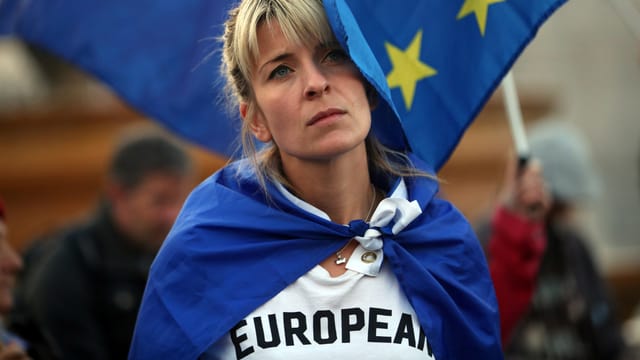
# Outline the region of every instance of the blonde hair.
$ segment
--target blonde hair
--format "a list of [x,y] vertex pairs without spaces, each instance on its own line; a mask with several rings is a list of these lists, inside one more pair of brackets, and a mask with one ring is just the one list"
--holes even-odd
[[[236,108],[241,102],[247,104],[246,118],[251,118],[255,110],[255,100],[250,81],[252,75],[251,70],[258,58],[260,52],[257,36],[258,27],[263,24],[269,25],[275,22],[279,25],[286,39],[294,43],[314,46],[317,42],[328,44],[337,42],[329,24],[321,0],[243,0],[230,11],[222,38],[223,48],[221,71],[226,79],[226,88],[229,105]],[[260,151],[256,149],[248,121],[242,121],[241,138],[244,156],[250,159],[255,168],[258,179],[263,188],[268,177],[285,184],[289,185],[282,172],[281,161],[277,146],[273,142]],[[384,146],[370,133],[366,139],[369,168],[372,174],[384,174],[388,176],[431,176],[416,169],[404,153],[394,151]],[[375,89],[363,79],[370,102],[374,104]]]

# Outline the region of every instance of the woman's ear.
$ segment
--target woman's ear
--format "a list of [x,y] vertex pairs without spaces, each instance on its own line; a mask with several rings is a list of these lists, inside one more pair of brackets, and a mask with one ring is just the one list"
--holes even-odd
[[239,104],[239,109],[240,115],[243,120],[246,120],[246,118],[248,110],[248,104],[244,102],[243,102]]
[[272,140],[272,136],[260,111],[255,109],[250,108],[250,105],[244,102],[239,105],[240,114],[243,119],[243,121],[247,122],[252,133],[259,141],[266,143]]

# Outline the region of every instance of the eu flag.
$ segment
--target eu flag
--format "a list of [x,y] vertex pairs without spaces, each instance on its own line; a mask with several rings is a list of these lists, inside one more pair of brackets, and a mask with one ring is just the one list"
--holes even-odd
[[1,0],[0,5],[0,34],[13,35],[44,48],[93,75],[110,87],[128,103],[142,113],[159,122],[177,135],[223,155],[231,155],[237,147],[235,141],[239,128],[239,119],[236,111],[229,113],[222,102],[223,84],[218,75],[220,53],[215,51],[220,45],[216,38],[222,33],[222,25],[233,2],[228,0],[205,1],[195,0],[166,1],[160,0],[114,0],[102,1],[80,0]]
[[[443,165],[467,128],[519,54],[543,22],[564,0],[323,0],[334,31],[363,73],[375,86],[383,100],[374,115],[373,130],[383,142],[396,150],[412,150],[435,171]],[[99,78],[135,108],[184,138],[224,155],[231,155],[237,147],[235,143],[239,127],[237,115],[226,111],[222,103],[222,80],[218,77],[219,45],[215,39],[220,35],[227,10],[236,1],[228,0],[207,1],[127,0],[94,1],[80,0],[0,0],[0,34],[12,34],[50,50]]]
[[[446,161],[466,129],[486,102],[523,49],[534,36],[540,26],[565,0],[367,0],[324,0],[324,5],[335,33],[354,59],[368,80],[374,84],[385,103],[374,113],[374,123],[392,124],[388,117],[395,115],[399,117],[409,148],[437,171]],[[394,147],[398,145],[397,138],[382,141]],[[380,134],[390,134],[383,129]]]

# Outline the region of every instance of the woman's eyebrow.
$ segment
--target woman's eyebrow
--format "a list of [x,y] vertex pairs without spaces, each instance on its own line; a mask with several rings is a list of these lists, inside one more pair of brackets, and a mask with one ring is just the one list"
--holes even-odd
[[279,62],[291,57],[294,54],[290,53],[281,53],[283,54],[279,54],[272,58],[266,61],[259,67],[258,71],[263,71],[264,67],[272,63]]

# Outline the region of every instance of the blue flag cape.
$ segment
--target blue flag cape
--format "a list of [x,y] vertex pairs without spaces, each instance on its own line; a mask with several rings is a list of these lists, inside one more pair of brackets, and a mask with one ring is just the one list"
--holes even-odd
[[[174,226],[153,264],[138,318],[129,359],[195,359],[245,317],[326,258],[332,255],[354,236],[363,234],[368,226],[361,220],[356,220],[346,226],[334,223],[302,210],[285,198],[272,184],[268,184],[270,199],[266,199],[246,163],[236,162],[222,169],[199,185],[187,200]],[[383,229],[384,261],[388,261],[406,295],[416,312],[437,359],[502,359],[496,298],[483,253],[469,224],[447,201],[437,198],[438,183],[428,178],[405,179],[410,200],[417,200],[423,213],[397,235],[392,235],[390,228]],[[420,164],[417,158],[411,157],[415,165]]]

